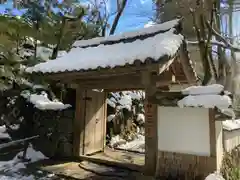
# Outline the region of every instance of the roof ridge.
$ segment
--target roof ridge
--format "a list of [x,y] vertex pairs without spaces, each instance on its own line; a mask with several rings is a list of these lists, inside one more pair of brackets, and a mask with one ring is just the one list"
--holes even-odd
[[108,37],[98,37],[86,40],[83,40],[77,41],[73,44],[73,48],[80,47],[80,48],[95,47],[102,44],[105,45],[109,45],[122,42],[125,43],[132,42],[138,39],[142,40],[149,37],[155,36],[155,35],[160,33],[164,33],[168,31],[173,28],[175,28],[179,33],[180,31],[180,23],[182,19],[180,18],[178,18],[173,20],[164,22],[160,24],[157,24],[153,26],[134,31],[125,32],[120,34],[107,36]]

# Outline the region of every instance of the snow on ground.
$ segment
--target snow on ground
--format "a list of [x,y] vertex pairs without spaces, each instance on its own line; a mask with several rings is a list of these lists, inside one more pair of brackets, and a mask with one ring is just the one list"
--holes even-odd
[[225,180],[222,176],[222,175],[216,172],[211,174],[210,174],[204,179],[207,180]]
[[140,152],[145,152],[145,136],[138,134],[136,138],[134,140],[127,142],[124,144],[119,145],[118,147],[119,149],[128,150]]
[[7,132],[6,133],[7,130],[5,125],[1,126],[0,127],[0,139],[11,139],[11,138]]
[[[39,160],[48,159],[40,152],[35,150],[30,146],[27,150],[26,156],[29,160],[29,162],[23,162],[18,158],[21,157],[23,154],[23,152],[19,152],[12,160],[8,161],[0,161],[0,180],[20,180],[18,179],[25,180],[31,180],[40,179],[42,178],[37,178],[33,175],[32,174],[26,175],[26,174],[24,175],[23,171],[26,170],[27,166],[27,164],[39,161]],[[44,179],[49,179],[49,177],[45,177],[41,179],[43,180]]]
[[156,22],[150,21],[144,25],[144,28],[148,28],[153,26],[156,25]]
[[123,139],[118,135],[117,135],[113,137],[112,138],[110,142],[110,147],[113,147],[118,149],[134,151],[139,152],[145,152],[145,136],[141,135],[142,134],[137,134],[135,138],[133,140],[129,141],[127,141]]
[[35,105],[35,107],[41,110],[61,110],[66,109],[70,107],[72,106],[68,104],[63,104],[63,103],[58,101],[58,100],[51,101],[48,97],[47,93],[43,91],[41,94],[32,94],[28,91],[23,91],[21,95],[25,98],[29,100],[31,103]]
[[[39,151],[34,150],[31,146],[27,149],[26,158],[32,160],[30,161],[31,163],[36,162],[43,159],[47,159],[47,157],[46,157]],[[18,153],[14,159],[16,161],[18,160],[17,156],[18,157],[23,155],[23,152],[19,152],[21,153]]]
[[[0,161],[0,172],[2,171],[6,172],[10,171],[12,172],[16,172],[20,170],[21,169],[25,169],[26,167],[26,163],[22,162],[19,158],[20,157],[23,155],[23,152],[19,152],[12,160],[8,161]],[[40,160],[47,159],[47,157],[46,157],[39,151],[34,150],[32,147],[29,147],[27,150],[26,158],[30,160],[29,164],[30,163],[36,162]]]

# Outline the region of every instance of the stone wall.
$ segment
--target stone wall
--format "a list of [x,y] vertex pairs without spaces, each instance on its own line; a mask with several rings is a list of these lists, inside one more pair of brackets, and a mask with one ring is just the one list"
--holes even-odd
[[41,137],[31,142],[35,147],[37,149],[44,153],[47,157],[60,156],[60,157],[67,156],[72,156],[73,130],[73,122],[75,114],[75,109],[71,108],[64,110],[60,111],[48,110],[40,110],[36,108],[30,103],[23,100],[20,106],[20,112],[19,116],[24,118],[20,124],[20,128],[15,132],[13,132],[13,136],[16,135],[19,140],[20,136],[17,134],[21,134],[21,138],[28,137],[36,135],[40,135]]

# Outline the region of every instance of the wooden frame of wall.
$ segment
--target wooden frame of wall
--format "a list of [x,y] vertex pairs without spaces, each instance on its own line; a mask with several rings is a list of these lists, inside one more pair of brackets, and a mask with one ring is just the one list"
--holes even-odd
[[[219,115],[216,109],[212,109],[210,108],[208,112],[209,132],[210,156],[200,156],[188,154],[179,153],[175,152],[169,152],[161,151],[157,150],[157,163],[156,172],[155,176],[161,176],[165,177],[169,175],[173,176],[177,175],[179,176],[184,176],[189,178],[202,177],[202,178],[213,172],[217,169],[217,159],[216,134],[215,125],[216,119]],[[157,90],[149,99],[150,103],[151,101],[155,106],[162,105],[166,106],[173,107],[177,106],[177,101],[181,99],[186,96],[179,92],[172,92]],[[162,117],[157,117],[160,118]]]

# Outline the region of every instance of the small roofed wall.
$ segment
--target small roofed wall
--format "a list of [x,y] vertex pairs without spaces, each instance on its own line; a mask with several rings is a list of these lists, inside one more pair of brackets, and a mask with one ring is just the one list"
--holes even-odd
[[210,145],[209,122],[209,109],[201,108],[189,108],[167,107],[163,107],[159,106],[158,109],[158,148],[160,151],[164,151],[182,153],[196,155],[206,156],[210,156]]
[[200,179],[204,179],[209,173],[214,172],[217,168],[217,161],[216,156],[211,156],[210,133],[209,108],[194,108],[188,107],[184,108],[174,107],[168,107],[158,106],[158,157],[157,161],[158,163],[157,172],[159,176],[183,176],[187,178],[193,179],[200,176]]
[[[223,86],[218,84],[214,84],[206,86],[192,86],[185,89],[182,89],[180,95],[173,90],[178,91],[184,87],[170,87],[173,91],[166,94],[168,98],[166,100],[176,99],[171,104],[163,100],[159,101],[158,114],[158,170],[160,174],[167,173],[172,175],[175,173],[182,175],[188,179],[193,179],[200,176],[200,179],[204,179],[208,174],[220,169],[223,156],[223,128],[221,121],[216,121],[216,117],[218,117],[218,110],[230,117],[234,118],[235,114],[231,107],[232,105],[232,101],[229,92],[225,92]],[[161,91],[156,98],[161,99]],[[190,173],[195,175],[190,177],[186,176]],[[162,107],[165,102],[166,106]],[[173,106],[177,104],[179,107]]]

